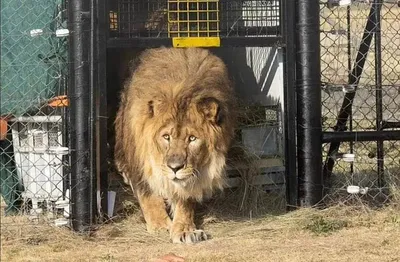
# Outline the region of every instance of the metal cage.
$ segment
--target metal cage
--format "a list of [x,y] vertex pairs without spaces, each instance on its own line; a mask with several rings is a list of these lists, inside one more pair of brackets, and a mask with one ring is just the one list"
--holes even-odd
[[[109,37],[116,48],[120,47],[124,42],[134,43],[135,46],[144,41],[149,44],[148,38],[152,39],[150,44],[159,43],[164,39],[163,46],[170,39],[175,40],[171,44],[175,46],[220,46],[223,41],[224,46],[231,45],[238,45],[237,40],[242,41],[239,45],[259,45],[270,46],[275,45],[282,40],[281,19],[281,0],[232,1],[226,0],[209,0],[205,1],[195,0],[170,0],[166,1],[154,0],[142,1],[132,0],[109,1],[108,11]],[[244,39],[250,37],[262,38],[264,43],[260,41]]]

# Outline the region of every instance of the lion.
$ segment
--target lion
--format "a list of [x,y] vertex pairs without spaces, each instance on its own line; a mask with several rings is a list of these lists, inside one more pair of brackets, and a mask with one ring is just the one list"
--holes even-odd
[[223,190],[225,183],[225,170],[227,152],[233,139],[236,120],[236,99],[227,68],[223,61],[205,48],[172,48],[162,47],[144,51],[138,59],[136,67],[131,75],[127,80],[121,93],[121,99],[115,122],[116,139],[115,150],[115,163],[118,171],[124,177],[124,181],[131,186],[137,198],[149,232],[165,229],[169,231],[171,242],[176,243],[193,243],[208,239],[204,230],[197,229],[194,222],[195,204],[209,198],[218,189]]

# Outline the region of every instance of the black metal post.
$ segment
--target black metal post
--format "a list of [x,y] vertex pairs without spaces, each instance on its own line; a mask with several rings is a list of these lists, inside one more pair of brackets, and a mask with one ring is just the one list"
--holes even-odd
[[96,157],[97,179],[97,189],[100,194],[100,203],[98,203],[99,215],[102,217],[107,217],[108,207],[108,169],[107,124],[107,88],[106,63],[108,22],[107,17],[107,1],[97,0],[91,0],[94,6],[93,15],[94,22],[92,26],[94,34],[93,41],[93,46],[97,49],[93,53],[93,67],[96,73],[93,77],[93,87],[97,90],[95,99],[96,121],[96,149],[97,153]]
[[[356,88],[360,80],[363,70],[364,66],[370,47],[372,39],[374,33],[375,21],[375,8],[374,4],[371,8],[365,28],[361,43],[360,44],[355,63],[353,69],[350,73],[349,78],[349,85],[353,85],[355,88],[354,92],[349,92],[345,95],[337,120],[335,131],[341,132],[346,130],[347,121],[351,113],[353,101],[356,93]],[[340,146],[340,142],[332,142],[329,148],[328,155],[324,165],[323,174],[324,182],[327,187],[330,188],[330,180],[334,164],[335,164],[335,158],[333,157],[338,151]]]
[[396,130],[392,131],[377,131],[345,132],[323,132],[322,143],[333,142],[357,141],[381,141],[400,140],[400,131]]
[[92,182],[93,175],[90,166],[90,132],[89,123],[90,111],[89,107],[90,103],[89,53],[90,37],[89,31],[90,27],[90,11],[90,0],[69,0],[68,7],[68,27],[70,32],[69,45],[69,86],[70,108],[70,138],[71,160],[71,185],[72,225],[74,230],[81,232],[88,231],[94,220],[93,212],[92,193],[93,193]]
[[[90,127],[89,125],[90,135],[89,137],[90,141],[90,174],[92,174],[91,189],[92,187],[91,193],[90,202],[98,204],[97,197],[97,183],[100,181],[97,177],[97,159],[98,151],[96,145],[97,139],[97,120],[96,116],[97,114],[96,106],[97,92],[97,60],[96,53],[97,49],[96,47],[97,37],[95,29],[95,24],[97,23],[96,8],[95,4],[93,0],[90,0],[90,47],[89,51],[90,71],[89,69],[90,75]],[[94,217],[96,213],[96,209],[92,210]],[[92,206],[94,209],[95,205]]]
[[281,9],[281,20],[282,32],[284,32],[285,40],[285,47],[283,48],[285,80],[284,87],[284,121],[285,143],[285,165],[287,206],[289,210],[298,205],[298,190],[297,163],[296,159],[297,154],[296,141],[296,104],[295,77],[296,69],[295,36],[295,10],[296,6],[295,1],[283,1]]
[[320,31],[319,0],[297,0],[297,40],[296,44],[297,50],[296,72],[297,86],[297,126],[298,148],[297,153],[298,159],[299,197],[301,206],[312,206],[317,204],[322,198],[322,148],[321,143],[322,139],[321,106],[320,47]]
[[[375,65],[375,75],[376,97],[376,127],[377,131],[381,131],[382,129],[383,112],[382,103],[382,59],[381,28],[381,12],[382,0],[374,0],[373,4],[375,7],[375,19],[376,23],[375,28]],[[383,141],[377,141],[377,156],[378,186],[379,188],[383,187],[384,181],[384,154]]]

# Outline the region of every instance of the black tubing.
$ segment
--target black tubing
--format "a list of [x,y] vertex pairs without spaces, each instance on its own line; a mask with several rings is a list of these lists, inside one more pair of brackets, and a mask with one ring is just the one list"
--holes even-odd
[[89,118],[90,108],[89,65],[89,46],[90,42],[89,25],[89,10],[90,2],[87,0],[69,0],[68,13],[68,27],[70,32],[69,45],[69,86],[70,108],[70,138],[71,160],[71,192],[72,226],[75,231],[82,232],[89,230],[93,221],[92,206],[91,200],[92,196],[92,180],[90,170],[90,159],[89,155],[90,137]]
[[321,108],[320,47],[320,33],[319,0],[297,0],[297,59],[296,63],[297,93],[297,143],[299,190],[299,198],[301,206],[312,206],[317,204],[322,198],[322,149],[321,145],[322,137]]

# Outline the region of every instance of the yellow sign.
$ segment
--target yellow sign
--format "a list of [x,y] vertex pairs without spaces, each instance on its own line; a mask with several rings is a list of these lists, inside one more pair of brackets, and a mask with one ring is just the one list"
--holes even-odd
[[173,47],[220,47],[220,38],[218,37],[175,37],[173,38],[172,39],[173,43]]

